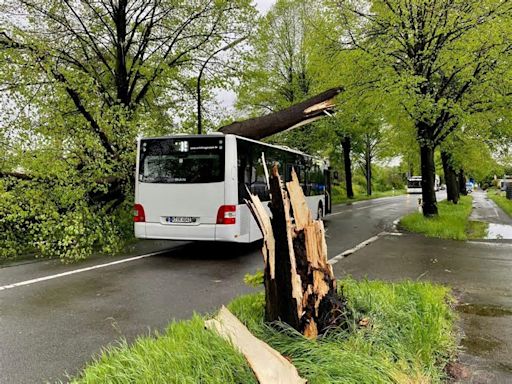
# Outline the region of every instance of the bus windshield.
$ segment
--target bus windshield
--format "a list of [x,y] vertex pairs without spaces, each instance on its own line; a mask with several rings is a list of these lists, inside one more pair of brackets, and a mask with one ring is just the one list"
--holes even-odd
[[199,138],[143,139],[140,144],[139,181],[146,183],[208,183],[224,181],[224,138],[214,137],[203,137]]
[[421,188],[421,179],[409,179],[408,182],[407,186],[410,188]]

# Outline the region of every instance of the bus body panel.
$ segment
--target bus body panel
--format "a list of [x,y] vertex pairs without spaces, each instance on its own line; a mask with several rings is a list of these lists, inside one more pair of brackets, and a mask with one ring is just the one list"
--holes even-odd
[[192,217],[197,218],[196,223],[186,225],[191,226],[203,224],[215,224],[216,222],[218,208],[224,204],[224,182],[219,183],[179,185],[181,184],[151,184],[141,183],[139,187],[139,197],[138,202],[144,207],[147,223],[154,223],[166,224],[165,217]]
[[[211,240],[215,238],[217,212],[220,206],[224,205],[224,182],[219,183],[182,185],[174,184],[161,184],[157,185],[141,183],[139,187],[139,197],[136,201],[143,206],[146,218],[145,238],[160,239],[170,238],[174,239]],[[168,223],[165,219],[169,217],[195,217],[196,222],[189,224]]]

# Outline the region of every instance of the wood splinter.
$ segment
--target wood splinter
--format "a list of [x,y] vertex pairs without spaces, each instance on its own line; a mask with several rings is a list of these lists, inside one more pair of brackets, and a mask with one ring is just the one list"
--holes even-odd
[[206,327],[215,331],[222,337],[232,343],[234,347],[244,355],[260,384],[303,384],[307,382],[300,377],[296,369],[288,360],[267,344],[253,336],[250,332],[227,308],[223,306],[216,317],[205,322]]

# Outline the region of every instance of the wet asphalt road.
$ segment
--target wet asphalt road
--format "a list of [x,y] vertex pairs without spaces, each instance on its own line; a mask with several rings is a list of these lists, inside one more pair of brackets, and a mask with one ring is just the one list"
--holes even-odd
[[407,279],[432,281],[450,286],[459,303],[456,308],[462,329],[461,339],[460,362],[469,367],[466,378],[456,382],[462,383],[503,384],[512,383],[512,240],[463,242],[428,238],[412,234],[405,234],[401,236],[385,235],[356,254],[342,260],[334,265],[334,271],[337,278],[351,276],[357,279],[362,278],[397,281]]
[[[243,284],[243,276],[261,268],[262,262],[258,244],[250,246],[237,246],[175,242],[146,242],[133,251],[131,255],[149,252],[164,248],[171,248],[168,252],[155,256],[23,286],[0,290],[0,383],[36,383],[60,380],[66,381],[66,374],[74,375],[103,347],[122,338],[132,340],[139,335],[146,335],[155,330],[162,330],[171,319],[188,319],[194,312],[209,313],[236,296],[252,290]],[[406,195],[335,207],[333,215],[325,219],[330,258],[385,230],[392,229],[392,221],[417,208],[417,196]],[[98,258],[76,265],[62,265],[56,261],[29,263],[0,268],[0,287],[10,284],[87,267],[124,258]]]

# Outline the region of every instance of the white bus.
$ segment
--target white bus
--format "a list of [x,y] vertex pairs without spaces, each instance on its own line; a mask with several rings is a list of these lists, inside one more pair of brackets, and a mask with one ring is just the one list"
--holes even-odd
[[233,135],[213,134],[215,135],[174,136],[154,138],[143,138],[138,141],[138,151],[136,171],[134,218],[135,237],[147,239],[199,240],[247,243],[262,239],[262,234],[244,201],[248,196],[247,189],[264,201],[269,201],[269,192],[262,162],[262,152],[269,171],[273,163],[278,163],[281,175],[289,182],[292,167],[296,170],[310,208],[316,218],[330,212],[330,176],[326,166],[314,158],[298,151],[271,145]]
[[[412,176],[408,178],[407,185],[407,193],[410,194],[421,194],[422,192],[422,188],[421,184],[422,180],[422,176]],[[434,189],[436,192],[440,190],[440,179],[439,175],[435,175],[434,185]]]
[[413,176],[408,178],[407,185],[407,193],[409,194],[422,193],[422,185],[421,187],[422,176]]

